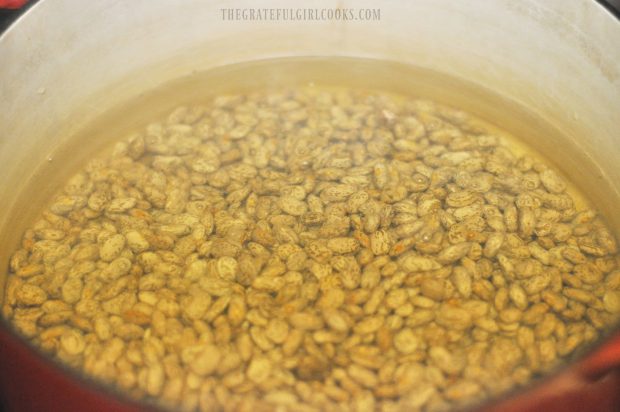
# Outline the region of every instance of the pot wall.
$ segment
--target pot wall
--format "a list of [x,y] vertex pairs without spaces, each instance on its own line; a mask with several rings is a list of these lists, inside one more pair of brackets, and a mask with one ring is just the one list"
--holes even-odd
[[[0,216],[0,271],[5,274],[8,257],[6,251],[13,250],[22,231],[38,210],[23,206],[47,199],[56,188],[31,183],[67,166],[54,161],[57,150],[71,134],[118,102],[126,100],[171,79],[218,66],[250,60],[289,56],[352,56],[393,60],[437,70],[478,84],[515,101],[557,124],[566,133],[563,140],[552,139],[530,143],[544,153],[563,160],[559,166],[594,201],[616,229],[620,229],[620,215],[612,213],[620,198],[620,135],[617,131],[617,115],[620,111],[620,23],[598,4],[588,0],[479,0],[468,2],[453,0],[419,0],[413,1],[323,0],[312,3],[312,8],[334,7],[381,8],[381,22],[261,22],[221,20],[221,8],[252,7],[252,1],[158,0],[114,1],[42,0],[0,38],[0,130],[0,189],[4,196]],[[262,7],[291,7],[290,1],[274,0],[263,2]]]
[[[550,140],[530,142],[544,153],[562,157],[561,169],[595,202],[616,228],[620,228],[620,218],[611,213],[620,196],[620,177],[616,163],[620,156],[620,142],[614,118],[620,111],[620,50],[615,43],[620,36],[620,24],[605,10],[592,0],[550,0],[543,3],[532,0],[478,0],[474,2],[419,0],[413,2],[321,0],[312,5],[316,8],[331,7],[381,8],[381,22],[351,22],[223,21],[221,8],[251,7],[252,1],[140,0],[125,2],[106,0],[86,3],[75,0],[45,0],[36,5],[0,38],[0,66],[2,106],[0,124],[5,133],[0,143],[0,189],[6,194],[0,216],[0,228],[4,234],[0,247],[9,251],[32,213],[19,208],[20,199],[37,200],[50,195],[55,187],[37,188],[24,184],[38,165],[42,176],[55,167],[52,154],[64,139],[111,106],[176,77],[235,62],[286,56],[354,56],[394,60],[433,69],[474,82],[512,99],[555,123],[567,132],[565,141]],[[270,0],[269,7],[290,7],[290,1]],[[5,255],[0,266],[6,267]]]

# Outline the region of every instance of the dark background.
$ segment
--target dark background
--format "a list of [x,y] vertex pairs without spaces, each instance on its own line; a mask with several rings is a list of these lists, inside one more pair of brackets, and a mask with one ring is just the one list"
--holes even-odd
[[[27,9],[39,0],[30,0],[25,6],[18,10],[14,10],[0,9],[0,33],[4,31],[11,23],[13,21]],[[595,0],[602,4],[610,10],[620,19],[620,0]]]

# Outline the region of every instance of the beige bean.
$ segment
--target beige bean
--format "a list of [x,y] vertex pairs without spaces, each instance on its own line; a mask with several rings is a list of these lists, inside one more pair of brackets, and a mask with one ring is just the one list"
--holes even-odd
[[46,301],[48,296],[46,292],[41,288],[35,285],[27,283],[23,283],[16,289],[15,294],[15,299],[18,304],[27,306],[36,305],[41,305]]
[[216,345],[205,345],[204,347],[200,347],[194,359],[189,364],[190,370],[200,376],[206,376],[212,374],[216,370],[221,358],[221,351]]
[[124,247],[126,242],[125,237],[119,234],[116,234],[107,239],[100,248],[99,255],[102,260],[110,262],[119,256]]
[[420,339],[415,335],[411,329],[407,328],[398,332],[394,337],[394,345],[397,350],[401,353],[406,354],[410,354],[414,352],[420,345]]
[[272,367],[271,363],[268,358],[262,357],[254,357],[248,366],[246,373],[248,379],[253,382],[258,384],[264,382],[268,378],[271,373]]

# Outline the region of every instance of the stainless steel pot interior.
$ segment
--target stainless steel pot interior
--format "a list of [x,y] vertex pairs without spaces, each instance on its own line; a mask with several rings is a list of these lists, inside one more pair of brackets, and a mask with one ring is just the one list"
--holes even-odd
[[[0,68],[0,126],[5,133],[0,139],[0,189],[4,195],[4,207],[0,209],[0,251],[13,250],[26,226],[39,210],[23,206],[43,203],[55,189],[54,185],[40,185],[43,178],[60,175],[79,163],[79,156],[73,156],[66,144],[79,130],[120,102],[128,101],[166,82],[201,71],[240,62],[282,57],[307,56],[360,57],[395,61],[440,72],[489,89],[550,121],[563,133],[527,142],[552,159],[603,213],[616,232],[620,234],[620,215],[615,211],[620,199],[620,135],[617,131],[617,115],[620,111],[620,24],[605,8],[590,0],[550,0],[543,3],[533,0],[478,0],[473,2],[420,0],[407,3],[392,0],[383,2],[319,0],[311,6],[317,8],[353,7],[382,9],[380,22],[271,22],[222,20],[221,8],[253,8],[252,1],[226,1],[174,0],[120,2],[109,0],[85,3],[78,0],[42,0],[0,38]],[[283,8],[292,6],[285,0],[272,0],[260,7]],[[0,254],[3,280],[9,255]]]

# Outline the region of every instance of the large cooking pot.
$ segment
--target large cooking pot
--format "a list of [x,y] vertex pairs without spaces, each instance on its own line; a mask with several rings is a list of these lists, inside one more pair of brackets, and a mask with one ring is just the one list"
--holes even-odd
[[[75,153],[94,142],[77,141],[68,149],[67,142],[83,127],[120,102],[127,101],[167,81],[219,66],[253,60],[293,56],[344,56],[391,60],[437,71],[486,88],[540,115],[563,132],[528,142],[555,161],[560,169],[593,201],[616,232],[620,234],[620,136],[618,126],[620,103],[620,21],[594,0],[479,0],[466,2],[457,0],[374,1],[364,0],[321,0],[306,4],[280,0],[263,1],[260,5],[241,0],[149,0],[117,1],[43,0],[32,8],[0,38],[0,190],[3,195],[0,219],[0,297],[7,271],[8,252],[15,249],[21,233],[39,210],[31,207],[47,199],[58,187],[46,183],[49,176],[61,174],[80,158]],[[36,353],[4,325],[0,330],[0,394],[7,410],[65,411],[70,410],[140,410],[141,406],[124,401],[56,365]],[[596,347],[583,359],[547,380],[490,406],[486,410],[616,410],[620,404],[620,370],[613,365],[620,359],[620,339],[608,336],[604,345]],[[225,9],[250,8],[333,8],[380,9],[380,21],[263,21],[225,18]]]

